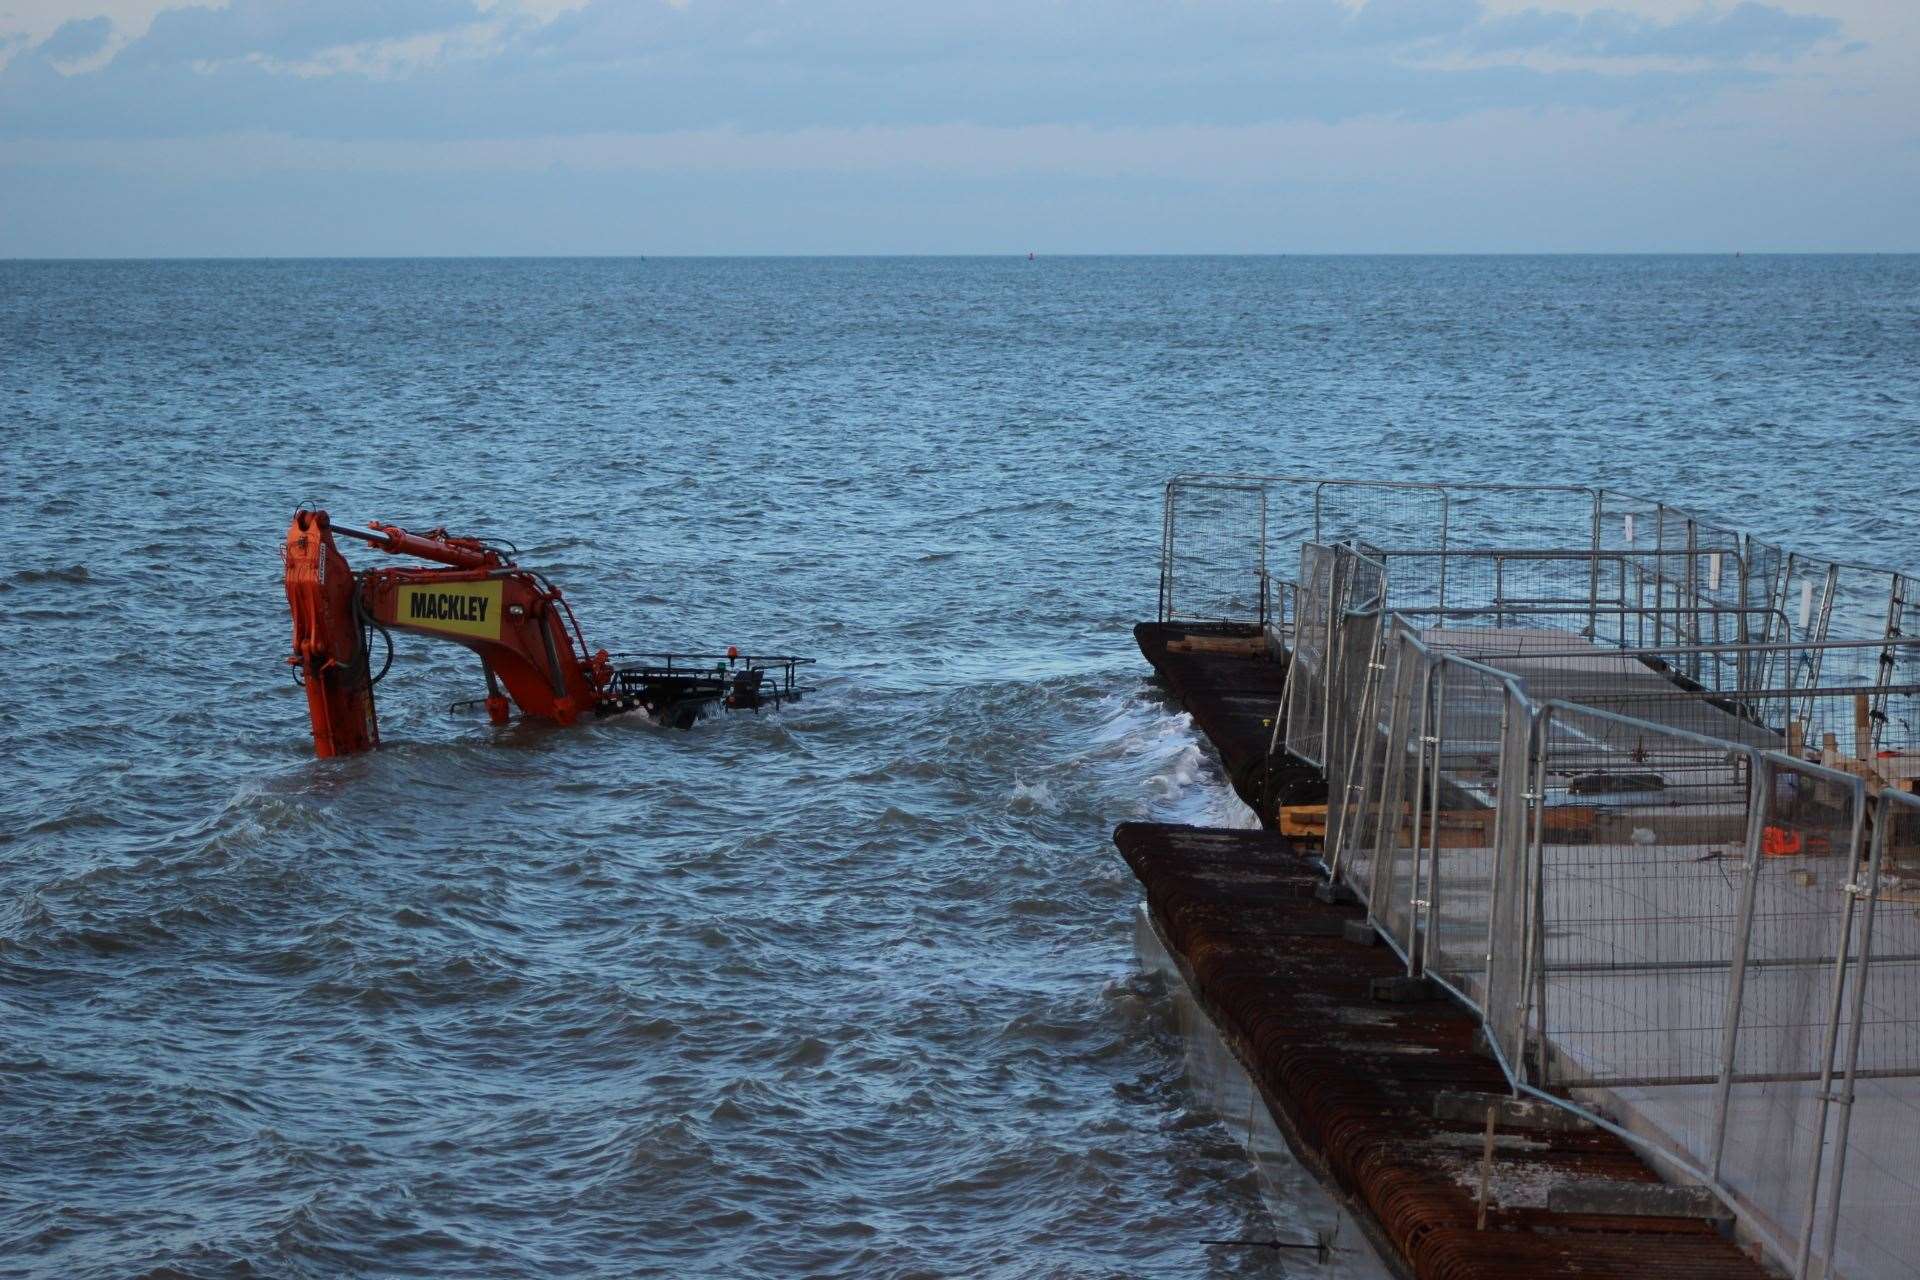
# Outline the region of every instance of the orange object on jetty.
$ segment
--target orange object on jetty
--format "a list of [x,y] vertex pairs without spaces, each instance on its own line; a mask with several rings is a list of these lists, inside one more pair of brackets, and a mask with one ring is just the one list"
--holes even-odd
[[[500,545],[435,529],[419,535],[376,520],[366,530],[333,525],[325,511],[301,509],[294,514],[284,546],[285,586],[293,622],[292,664],[307,693],[316,753],[323,758],[371,750],[380,744],[373,692],[391,660],[393,630],[450,640],[477,653],[488,685],[484,704],[494,724],[508,720],[510,699],[524,714],[565,725],[587,715],[639,709],[686,728],[711,704],[747,710],[800,698],[794,670],[810,660],[790,657],[742,658],[734,648],[723,658],[684,654],[634,654],[643,664],[617,667],[606,649],[590,650],[561,591],[541,574],[519,567]],[[432,561],[438,566],[381,567],[353,573],[335,542],[335,534],[353,537],[386,552]],[[373,634],[386,639],[386,655],[373,670]]]
[[1801,832],[1789,827],[1766,825],[1763,831],[1762,852],[1766,857],[1800,856],[1805,850],[1805,842]]

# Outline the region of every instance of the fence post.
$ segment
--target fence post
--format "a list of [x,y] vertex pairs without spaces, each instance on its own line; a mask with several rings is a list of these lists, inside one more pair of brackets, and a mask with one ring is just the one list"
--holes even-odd
[[1590,533],[1589,590],[1589,619],[1587,628],[1582,634],[1589,638],[1595,637],[1597,632],[1598,591],[1600,554],[1602,549],[1603,496],[1605,490],[1595,489],[1592,493],[1592,507]]
[[1177,480],[1171,480],[1167,483],[1163,507],[1163,542],[1161,560],[1160,589],[1160,622],[1165,623],[1171,620],[1173,603],[1173,553],[1175,534],[1175,515]]
[[1879,880],[1889,830],[1899,808],[1909,807],[1890,798],[1898,793],[1882,791],[1876,811],[1873,838],[1864,881],[1865,899],[1859,948],[1859,971],[1855,981],[1849,1024],[1847,1052],[1840,1103],[1841,1109],[1835,1141],[1836,1159],[1829,1197],[1829,1210],[1822,1255],[1829,1273],[1834,1270],[1839,1216],[1848,1149],[1865,1005],[1865,992],[1872,973],[1872,945]]
[[1329,811],[1326,838],[1330,845],[1329,880],[1339,881],[1352,822],[1358,811],[1357,797],[1365,794],[1366,778],[1355,780],[1363,765],[1370,776],[1373,739],[1378,729],[1377,700],[1380,674],[1385,668],[1380,640],[1380,621],[1384,614],[1377,612],[1372,615],[1373,637],[1365,653],[1361,693],[1357,708],[1349,718],[1346,762],[1340,780],[1341,790],[1337,828],[1334,824],[1333,794],[1329,791]]
[[1636,564],[1623,551],[1617,560],[1620,568],[1619,585],[1619,620],[1617,645],[1622,648],[1629,647],[1628,628],[1629,607],[1627,595],[1629,577],[1633,577],[1636,593],[1640,590]]
[[1268,602],[1266,594],[1268,576],[1266,568],[1268,517],[1268,489],[1266,484],[1262,483],[1259,488],[1260,498],[1260,512],[1258,565],[1260,625],[1264,628],[1268,617]]
[[1750,584],[1752,572],[1749,547],[1752,540],[1751,535],[1741,534],[1737,546],[1739,571],[1735,639],[1741,650],[1737,663],[1740,684],[1745,688],[1764,688],[1753,680],[1756,654],[1745,647],[1751,643],[1750,602]]
[[1726,1138],[1729,1100],[1738,1042],[1745,973],[1751,939],[1751,929],[1766,820],[1770,813],[1774,789],[1775,766],[1772,761],[1749,750],[1750,807],[1741,892],[1734,931],[1734,953],[1731,959],[1720,1060],[1711,1125],[1712,1156],[1708,1167],[1713,1184],[1719,1185]]
[[[1647,571],[1644,564],[1635,553],[1635,557],[1631,562],[1634,569],[1634,590],[1633,613],[1635,625],[1634,647],[1646,647],[1646,603]],[[1624,622],[1623,624],[1623,648],[1624,646]]]
[[[1827,639],[1839,582],[1839,564],[1830,564],[1824,579],[1820,609],[1814,623],[1814,633],[1809,639],[1811,643],[1817,644]],[[1818,688],[1825,650],[1811,647],[1808,652],[1811,661],[1807,679],[1808,689]],[[1807,702],[1807,718],[1811,718],[1813,701],[1810,693]]]
[[1532,822],[1533,800],[1531,746],[1532,707],[1517,681],[1501,683],[1501,718],[1492,847],[1492,871],[1488,885],[1488,916],[1482,964],[1484,1020],[1497,1058],[1515,1083],[1524,1075],[1516,1060],[1519,1037],[1513,1033],[1524,1021],[1526,847]]
[[[1699,570],[1699,542],[1697,521],[1690,515],[1686,520],[1687,542],[1686,607],[1690,612],[1680,616],[1688,628],[1682,635],[1690,646],[1697,649],[1701,642],[1701,626],[1704,615]],[[1700,680],[1702,657],[1697,651],[1688,655],[1689,675],[1697,684]]]
[[[1415,854],[1415,897],[1413,909],[1413,942],[1417,942],[1420,959],[1418,971],[1424,973],[1429,965],[1439,897],[1439,826],[1445,728],[1445,694],[1447,675],[1445,664],[1437,657],[1431,659],[1432,677],[1429,687],[1429,701],[1434,707],[1429,723],[1434,731],[1423,743],[1431,748],[1433,764],[1429,774],[1430,793],[1427,799],[1431,813],[1427,823],[1428,835],[1423,851],[1420,834],[1416,829]],[[1427,858],[1431,858],[1424,901],[1419,892],[1420,880],[1419,869]]]
[[1512,799],[1507,767],[1510,763],[1508,748],[1513,727],[1513,714],[1510,692],[1502,688],[1496,763],[1496,789],[1490,845],[1492,855],[1487,891],[1488,930],[1481,977],[1485,994],[1483,999],[1488,1015],[1494,1010],[1492,962],[1496,937],[1495,922],[1499,915],[1498,900],[1503,888],[1502,857],[1506,842],[1513,834],[1513,825],[1509,811]]
[[[1394,650],[1388,661],[1393,677],[1388,731],[1387,750],[1383,753],[1372,859],[1372,884],[1368,899],[1369,920],[1390,927],[1391,921],[1382,917],[1382,906],[1389,901],[1390,861],[1387,855],[1391,839],[1398,835],[1398,814],[1389,815],[1389,804],[1399,804],[1398,797],[1404,794],[1406,733],[1413,716],[1410,702],[1413,676],[1404,665],[1411,650],[1400,627],[1396,624],[1391,631],[1388,645]],[[1397,775],[1398,785],[1388,781]]]
[[1664,643],[1664,623],[1666,600],[1666,574],[1664,554],[1665,504],[1655,503],[1656,541],[1654,551],[1655,585],[1656,591],[1654,620],[1654,643],[1656,648]]
[[1340,677],[1340,645],[1344,630],[1344,616],[1341,602],[1349,572],[1346,558],[1339,549],[1334,549],[1328,572],[1329,589],[1324,601],[1326,624],[1323,636],[1320,729],[1320,762],[1323,773],[1334,773],[1335,730],[1335,710],[1334,689]]
[[1527,860],[1526,905],[1527,916],[1523,930],[1524,964],[1521,981],[1521,1037],[1516,1053],[1520,1070],[1525,1071],[1527,1022],[1525,1004],[1531,994],[1538,1033],[1539,1048],[1534,1072],[1541,1087],[1549,1085],[1549,1053],[1547,1031],[1544,883],[1545,877],[1544,831],[1545,790],[1553,709],[1550,705],[1535,709],[1530,725],[1531,785],[1534,806]]
[[1887,723],[1886,710],[1888,699],[1888,686],[1893,685],[1896,668],[1895,644],[1901,636],[1901,625],[1905,609],[1905,597],[1908,587],[1906,576],[1896,572],[1890,575],[1889,603],[1883,634],[1886,643],[1880,655],[1876,682],[1878,690],[1873,699],[1875,745],[1877,749],[1881,727]]
[[1423,813],[1426,798],[1429,728],[1434,726],[1431,709],[1434,666],[1429,654],[1420,656],[1418,736],[1416,743],[1416,763],[1409,835],[1410,881],[1407,923],[1406,954],[1409,976],[1417,975],[1420,970],[1419,942],[1420,930],[1418,917],[1420,897]]
[[[1818,1212],[1820,1181],[1827,1137],[1826,1126],[1832,1102],[1831,1091],[1833,1067],[1846,991],[1847,963],[1850,949],[1854,902],[1861,884],[1850,878],[1842,890],[1837,945],[1826,1029],[1821,1044],[1820,1079],[1811,1166],[1808,1172],[1804,1222],[1795,1265],[1795,1278],[1805,1278],[1810,1260]],[[1847,851],[1849,877],[1857,875],[1865,821],[1865,781],[1855,777],[1852,784],[1853,820]],[[1866,881],[1869,898],[1874,894],[1874,881]]]

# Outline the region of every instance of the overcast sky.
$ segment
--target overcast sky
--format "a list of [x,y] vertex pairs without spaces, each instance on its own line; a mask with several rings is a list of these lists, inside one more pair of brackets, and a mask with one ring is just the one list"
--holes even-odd
[[0,256],[155,255],[1175,252],[1920,251],[1920,3],[1915,0],[1366,0],[245,0],[189,7],[158,0],[0,0]]

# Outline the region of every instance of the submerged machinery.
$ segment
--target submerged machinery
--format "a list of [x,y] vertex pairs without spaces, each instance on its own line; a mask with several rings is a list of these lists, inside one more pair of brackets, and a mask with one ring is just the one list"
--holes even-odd
[[[511,546],[436,529],[417,534],[375,520],[365,529],[334,525],[325,511],[302,509],[294,514],[284,546],[285,586],[293,622],[293,651],[288,661],[306,691],[317,756],[326,757],[368,751],[380,745],[373,690],[392,662],[394,630],[463,644],[479,656],[488,691],[482,702],[494,724],[507,722],[512,702],[525,715],[566,725],[582,717],[641,710],[662,723],[687,728],[708,709],[753,710],[801,698],[796,669],[812,660],[788,656],[747,656],[730,647],[725,654],[619,653],[590,649],[564,596],[544,575],[516,565]],[[356,539],[382,551],[432,562],[434,567],[411,565],[352,570],[335,542],[335,534]],[[375,636],[385,649],[375,665]]]

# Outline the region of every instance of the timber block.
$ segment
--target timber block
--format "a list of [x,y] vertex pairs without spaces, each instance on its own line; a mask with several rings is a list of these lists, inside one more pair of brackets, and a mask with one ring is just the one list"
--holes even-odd
[[1550,1211],[1571,1214],[1641,1217],[1688,1217],[1723,1221],[1732,1220],[1732,1212],[1707,1187],[1635,1182],[1567,1182],[1548,1190],[1547,1204]]
[[1580,1132],[1592,1130],[1594,1126],[1572,1112],[1544,1101],[1492,1094],[1445,1091],[1435,1096],[1432,1114],[1436,1120],[1468,1122],[1478,1127],[1484,1124],[1488,1111],[1493,1110],[1496,1128],[1562,1132]]

